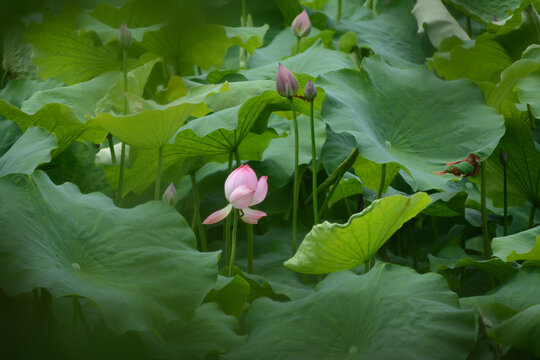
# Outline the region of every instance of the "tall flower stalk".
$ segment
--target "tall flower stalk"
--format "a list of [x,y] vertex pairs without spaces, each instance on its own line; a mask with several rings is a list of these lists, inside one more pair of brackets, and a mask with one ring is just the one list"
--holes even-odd
[[301,39],[308,36],[311,31],[312,26],[307,13],[304,9],[293,21],[291,26],[291,30],[293,34],[297,38],[295,54],[299,54],[300,46]]
[[[122,63],[122,67],[124,83],[124,115],[128,115],[128,103],[127,98],[125,94],[128,90],[127,62],[128,58],[128,50],[132,44],[132,35],[125,23],[122,23],[121,27],[119,31],[118,40],[119,43],[122,48],[122,55],[123,59]],[[121,147],[120,162],[120,166],[119,175],[117,196],[116,201],[119,207],[121,205],[123,189],[125,167],[126,145],[123,141]],[[157,198],[159,200],[159,193]]]
[[297,80],[291,72],[279,62],[276,78],[276,89],[279,95],[285,97],[290,101],[293,119],[294,135],[294,171],[293,194],[293,213],[292,236],[292,254],[296,254],[297,234],[297,217],[298,203],[299,181],[298,161],[299,157],[299,150],[298,127],[294,103],[294,96],[298,90],[299,85]]
[[312,192],[313,202],[314,224],[318,224],[319,222],[318,210],[317,181],[317,171],[316,148],[315,132],[314,123],[314,100],[317,94],[315,87],[309,78],[306,84],[304,93],[305,97],[309,100],[310,104],[310,123],[311,137],[312,159]]

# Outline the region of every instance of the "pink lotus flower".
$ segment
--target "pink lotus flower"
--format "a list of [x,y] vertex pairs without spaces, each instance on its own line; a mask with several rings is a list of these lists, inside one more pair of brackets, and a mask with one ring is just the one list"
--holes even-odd
[[294,75],[284,66],[279,62],[276,78],[276,89],[279,95],[283,96],[291,99],[298,90],[299,86],[298,82]]
[[176,204],[177,198],[176,187],[175,189],[174,183],[171,182],[171,183],[163,194],[162,196],[162,200],[167,203],[173,206]]
[[242,220],[249,224],[257,224],[258,220],[267,214],[258,210],[250,209],[249,206],[257,205],[263,201],[267,194],[268,187],[267,182],[267,176],[262,176],[258,181],[256,175],[249,165],[241,165],[228,176],[224,185],[225,195],[226,199],[230,202],[226,207],[213,213],[206,218],[203,223],[207,225],[221,221],[229,214],[233,207],[240,210]]
[[310,32],[312,27],[308,14],[307,14],[306,10],[303,10],[293,21],[291,26],[291,30],[294,35],[299,38],[305,37],[309,35]]

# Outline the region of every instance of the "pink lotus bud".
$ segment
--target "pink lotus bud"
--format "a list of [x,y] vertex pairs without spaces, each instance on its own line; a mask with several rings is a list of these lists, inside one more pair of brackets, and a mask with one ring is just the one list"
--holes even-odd
[[308,100],[313,101],[316,96],[317,96],[317,92],[313,84],[309,78],[306,84],[304,95]]
[[311,30],[312,26],[308,15],[305,9],[293,20],[291,27],[291,30],[294,35],[299,38],[302,38],[308,36]]
[[279,95],[289,98],[293,97],[298,90],[299,85],[297,80],[293,74],[284,66],[279,62],[276,78],[276,89]]
[[120,28],[118,37],[118,41],[121,46],[126,49],[132,46],[132,35],[131,33],[124,22],[122,22],[122,24]]
[[500,162],[505,168],[508,163],[508,156],[501,148],[500,150]]
[[171,182],[171,183],[163,194],[162,199],[165,202],[173,206],[176,204],[177,198],[176,187],[175,189],[174,183]]
[[203,224],[211,224],[222,220],[229,214],[233,207],[241,211],[241,218],[245,223],[256,224],[258,220],[266,215],[264,212],[256,210],[250,209],[249,206],[256,205],[263,201],[267,194],[268,189],[267,180],[267,176],[262,176],[258,181],[256,175],[249,165],[242,165],[229,175],[225,182],[224,189],[226,198],[230,203],[224,208],[213,213],[204,220]]

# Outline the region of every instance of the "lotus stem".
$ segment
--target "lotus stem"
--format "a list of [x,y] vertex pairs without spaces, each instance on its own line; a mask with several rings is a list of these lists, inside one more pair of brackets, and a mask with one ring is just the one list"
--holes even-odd
[[321,216],[322,218],[322,214],[324,210],[327,206],[333,194],[338,186],[341,179],[343,175],[339,177],[333,186],[330,190],[323,203],[320,209],[318,214],[320,219]]
[[[119,174],[118,188],[117,197],[117,206],[121,206],[123,189],[124,178],[125,164],[125,158],[126,146],[124,142],[122,142],[121,151],[121,156]],[[123,56],[122,67],[124,83],[124,115],[127,115],[129,110],[128,105],[126,94],[128,90],[127,62],[128,57],[126,47],[123,50]]]
[[337,9],[337,20],[339,21],[341,19],[342,7],[342,0],[338,0]]
[[233,214],[233,224],[232,237],[231,252],[229,266],[228,276],[231,277],[232,275],[232,270],[234,266],[235,255],[236,247],[236,241],[238,222],[238,210],[233,208],[232,212]]
[[199,236],[198,243],[200,251],[205,252],[207,251],[207,243],[206,234],[204,228],[202,224],[200,213],[200,197],[197,184],[195,171],[190,174],[192,184],[192,188],[195,202],[194,209],[194,220],[197,226]]
[[471,18],[468,16],[466,17],[467,21],[467,33],[472,40],[472,31]]
[[489,234],[487,224],[487,219],[486,198],[487,186],[485,164],[484,160],[481,164],[481,216],[482,224],[483,242],[484,258],[489,260],[490,256],[490,245]]
[[508,235],[508,206],[507,185],[507,166],[503,164],[503,205],[504,209],[503,224],[504,224],[503,235],[506,236]]
[[290,97],[289,100],[290,100],[293,119],[294,131],[294,145],[295,149],[294,158],[294,171],[293,194],[293,211],[292,244],[292,255],[296,254],[297,238],[297,214],[298,206],[299,178],[298,173],[299,151],[299,143],[298,126],[295,109],[293,97]]
[[312,187],[313,205],[314,221],[314,225],[319,223],[318,211],[318,207],[317,200],[318,202],[317,189],[317,170],[316,149],[316,145],[314,123],[314,102],[310,101],[311,138],[312,156]]
[[300,50],[300,46],[301,38],[299,37],[297,37],[296,47],[296,51],[295,54],[299,54]]
[[529,215],[528,225],[528,229],[530,229],[533,227],[534,223],[535,214],[536,206],[534,203],[531,203],[531,207]]
[[379,199],[381,198],[384,191],[385,180],[386,176],[386,163],[383,163],[381,169],[381,177],[378,191],[377,195],[377,199]]
[[77,358],[76,354],[77,346],[77,327],[78,309],[79,305],[78,298],[77,296],[73,296],[72,299],[72,318],[71,339],[71,356],[72,360]]
[[108,134],[107,138],[108,140],[108,145],[110,150],[111,156],[111,160],[114,165],[117,161],[114,146],[112,136],[111,134]]
[[161,183],[162,167],[163,150],[163,146],[160,146],[158,150],[158,159],[156,177],[154,193],[154,198],[155,200],[159,200],[161,195],[160,188]]
[[251,224],[246,224],[247,226],[247,249],[248,269],[248,273],[253,273],[253,225]]

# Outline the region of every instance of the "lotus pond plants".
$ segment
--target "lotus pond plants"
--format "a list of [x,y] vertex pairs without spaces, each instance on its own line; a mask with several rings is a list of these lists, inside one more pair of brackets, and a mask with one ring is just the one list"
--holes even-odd
[[0,359],[260,360],[346,359],[507,360],[540,358],[540,125],[540,0],[145,0],[25,1],[5,0],[0,3],[1,68],[0,73]]

